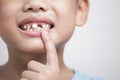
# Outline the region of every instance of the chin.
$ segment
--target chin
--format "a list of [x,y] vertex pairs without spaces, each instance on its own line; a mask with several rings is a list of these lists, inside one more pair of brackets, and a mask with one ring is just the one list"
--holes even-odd
[[23,49],[24,52],[30,54],[39,54],[46,53],[46,51],[44,47],[39,47],[35,46],[34,48],[34,46],[30,47],[31,46],[28,47]]
[[34,41],[31,41],[23,42],[23,45],[22,43],[20,44],[19,44],[18,48],[19,46],[19,50],[22,50],[20,51],[28,54],[38,54],[45,53],[46,52],[44,44],[42,41],[36,41],[38,40]]

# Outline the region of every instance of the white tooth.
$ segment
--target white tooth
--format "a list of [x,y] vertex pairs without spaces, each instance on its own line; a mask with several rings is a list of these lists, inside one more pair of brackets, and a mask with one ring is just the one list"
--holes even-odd
[[41,27],[37,27],[37,28],[32,29],[35,31],[41,30]]
[[42,27],[42,29],[49,29],[50,28],[49,24],[44,24]]
[[41,27],[38,27],[38,30],[41,30]]
[[27,27],[27,31],[30,31],[31,30],[31,26],[29,25],[25,26]]
[[45,28],[46,26],[46,24],[43,24],[42,28]]
[[38,25],[34,23],[32,26],[33,29],[37,29],[38,27]]
[[46,28],[49,29],[50,29],[50,25],[48,24],[46,24]]
[[23,28],[25,30],[27,30],[27,26],[24,25]]
[[41,30],[41,26],[40,28],[37,24],[34,23],[32,26],[32,30],[35,31]]

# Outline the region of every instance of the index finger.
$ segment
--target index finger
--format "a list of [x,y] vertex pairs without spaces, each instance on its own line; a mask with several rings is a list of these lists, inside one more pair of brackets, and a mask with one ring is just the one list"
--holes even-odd
[[42,37],[45,44],[45,46],[47,54],[47,64],[54,67],[54,68],[58,68],[59,66],[58,61],[58,57],[57,53],[56,48],[52,41],[48,35],[48,32],[45,30],[43,30],[42,33]]

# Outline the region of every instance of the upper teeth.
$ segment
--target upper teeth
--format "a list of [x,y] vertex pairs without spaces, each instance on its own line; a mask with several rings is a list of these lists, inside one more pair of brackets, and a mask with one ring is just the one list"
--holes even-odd
[[32,27],[33,29],[37,29],[38,27],[38,25],[37,24],[33,24]]
[[44,29],[50,29],[51,26],[48,24],[44,24],[40,27],[38,24],[34,23],[31,25],[25,25],[21,28],[24,30],[31,31],[41,30]]

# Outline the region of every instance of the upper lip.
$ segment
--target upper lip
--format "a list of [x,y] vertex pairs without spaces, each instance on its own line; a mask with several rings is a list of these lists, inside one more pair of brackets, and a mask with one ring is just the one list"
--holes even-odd
[[47,18],[41,17],[29,17],[27,18],[26,18],[20,21],[18,24],[19,27],[26,24],[33,23],[39,23],[37,24],[42,23],[43,23],[51,25],[52,28],[54,25],[53,21]]

